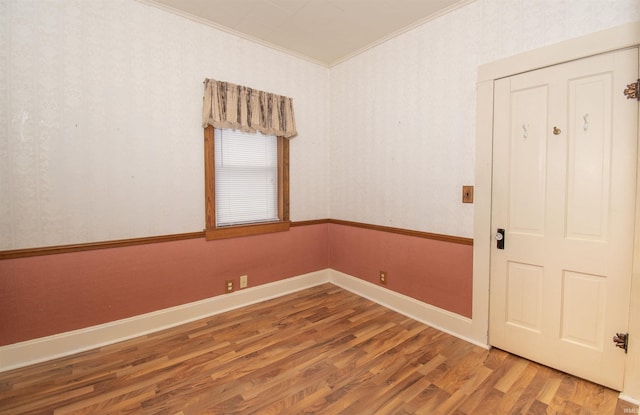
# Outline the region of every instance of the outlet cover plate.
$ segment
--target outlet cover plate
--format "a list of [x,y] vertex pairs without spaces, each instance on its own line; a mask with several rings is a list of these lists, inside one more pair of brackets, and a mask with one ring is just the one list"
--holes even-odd
[[380,283],[384,285],[388,284],[387,283],[388,276],[386,271],[380,271],[379,278]]

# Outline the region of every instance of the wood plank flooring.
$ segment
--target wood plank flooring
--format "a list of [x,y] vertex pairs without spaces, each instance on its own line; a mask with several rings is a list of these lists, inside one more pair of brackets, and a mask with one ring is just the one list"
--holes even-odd
[[618,393],[495,349],[488,351],[436,330],[330,284],[320,286],[171,329],[76,355],[0,374],[0,414],[353,414],[357,415],[380,414],[614,414],[637,413],[637,407],[617,399]]

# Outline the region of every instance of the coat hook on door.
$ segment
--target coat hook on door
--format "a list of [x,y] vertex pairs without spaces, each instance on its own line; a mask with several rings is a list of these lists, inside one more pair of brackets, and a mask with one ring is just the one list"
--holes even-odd
[[587,119],[589,115],[587,112],[583,117],[584,122],[583,129],[585,131],[587,131],[589,127],[589,124]]
[[528,138],[528,132],[526,127],[524,123],[522,126],[523,130],[523,138],[526,139]]

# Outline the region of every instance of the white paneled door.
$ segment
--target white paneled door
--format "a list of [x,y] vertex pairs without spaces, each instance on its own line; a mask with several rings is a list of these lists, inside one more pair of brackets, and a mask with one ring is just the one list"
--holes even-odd
[[614,334],[627,331],[633,254],[636,185],[638,102],[623,95],[626,85],[638,79],[638,48],[608,53],[502,79],[495,82],[492,224],[494,232],[504,229],[503,250],[495,239],[491,253],[490,342],[493,346],[621,391],[624,372],[625,352],[612,341]]

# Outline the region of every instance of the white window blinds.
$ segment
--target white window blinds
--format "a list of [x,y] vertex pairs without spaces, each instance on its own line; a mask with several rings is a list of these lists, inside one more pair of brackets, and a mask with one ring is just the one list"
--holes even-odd
[[216,128],[214,137],[215,161],[215,175],[216,227],[278,221],[278,166],[277,137],[255,133],[248,133],[226,129],[220,129]]

